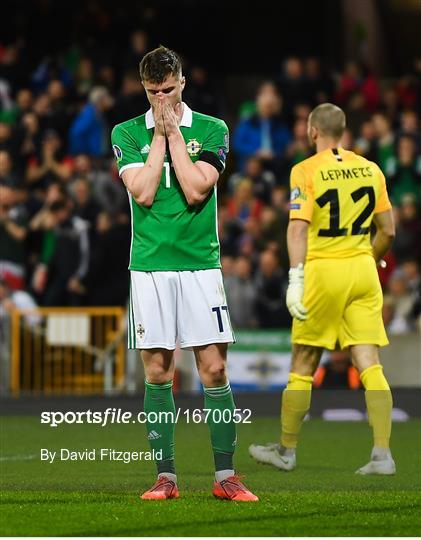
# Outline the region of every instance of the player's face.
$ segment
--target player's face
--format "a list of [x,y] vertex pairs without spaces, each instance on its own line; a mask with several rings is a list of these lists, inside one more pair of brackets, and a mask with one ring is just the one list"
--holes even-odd
[[144,86],[148,100],[153,109],[158,101],[167,101],[174,108],[177,103],[181,102],[181,97],[185,84],[185,77],[183,76],[169,75],[163,82],[158,84],[148,81],[144,81]]

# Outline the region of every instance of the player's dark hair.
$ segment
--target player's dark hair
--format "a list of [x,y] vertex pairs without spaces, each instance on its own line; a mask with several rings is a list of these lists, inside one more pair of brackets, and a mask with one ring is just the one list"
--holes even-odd
[[182,64],[181,59],[177,53],[161,45],[157,48],[151,51],[145,55],[139,65],[140,75],[142,81],[148,81],[157,84],[162,83],[167,77],[172,75],[177,76],[181,75],[182,69]]

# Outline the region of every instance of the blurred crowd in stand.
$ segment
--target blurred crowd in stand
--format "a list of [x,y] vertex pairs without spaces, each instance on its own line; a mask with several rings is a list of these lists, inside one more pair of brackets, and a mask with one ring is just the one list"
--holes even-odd
[[[115,62],[107,62],[95,47],[85,50],[73,44],[63,53],[40,58],[34,70],[27,70],[23,58],[25,50],[19,42],[0,45],[0,301],[3,312],[22,306],[126,305],[128,292],[128,259],[130,243],[130,213],[127,194],[118,174],[110,146],[110,130],[115,124],[146,112],[148,105],[136,67],[150,47],[147,32],[138,29],[131,34],[126,48]],[[347,128],[341,145],[377,162],[384,172],[395,213],[397,234],[393,249],[386,257],[387,267],[379,272],[385,296],[384,318],[390,333],[403,334],[413,329],[420,314],[421,260],[421,59],[415,59],[411,72],[389,80],[380,80],[356,61],[347,63],[340,71],[325,72],[318,57],[274,59],[273,73],[257,87],[256,94],[230,114],[237,120],[230,123],[231,145],[227,169],[220,183],[219,210],[219,232],[223,270],[233,325],[238,328],[270,328],[289,327],[291,320],[284,302],[289,264],[286,245],[289,203],[289,173],[292,166],[313,154],[307,138],[307,116],[315,105],[329,100],[341,106],[347,114]],[[187,83],[183,98],[193,110],[217,116],[223,115],[224,94],[205,67],[187,62]]]

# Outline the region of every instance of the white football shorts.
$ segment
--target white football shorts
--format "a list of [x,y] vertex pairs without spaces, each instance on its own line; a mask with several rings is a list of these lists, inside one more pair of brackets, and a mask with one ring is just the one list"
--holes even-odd
[[153,272],[131,271],[131,283],[128,316],[128,349],[143,349],[162,348],[174,351],[177,341],[182,349],[217,343],[234,343],[235,339],[231,325],[221,271],[217,268],[193,271],[159,271]]

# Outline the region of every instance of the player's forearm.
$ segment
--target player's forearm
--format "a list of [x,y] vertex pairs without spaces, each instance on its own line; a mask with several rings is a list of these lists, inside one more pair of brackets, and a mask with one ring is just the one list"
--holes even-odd
[[179,131],[168,138],[170,152],[175,173],[189,205],[198,204],[203,201],[213,184],[210,184],[205,176],[191,160],[186,148],[185,141]]
[[372,240],[372,245],[373,255],[377,263],[381,260],[390,248],[395,236],[395,227],[393,214],[393,210],[389,208],[389,210],[375,214],[373,219],[376,227],[376,232]]
[[54,160],[51,164],[51,171],[55,174],[60,178],[64,180],[66,180],[70,178],[71,174],[71,170],[67,164],[61,164],[55,161]]
[[394,239],[394,234],[387,233],[378,229],[372,241],[373,256],[376,262],[378,262],[384,257],[391,247]]
[[125,182],[127,188],[136,202],[143,206],[152,206],[161,178],[165,155],[166,147],[165,137],[154,135],[152,140],[148,157],[143,167],[137,173],[134,177],[132,177]]
[[27,232],[25,227],[22,227],[16,224],[12,221],[8,219],[5,222],[5,228],[8,232],[16,241],[20,242],[24,240],[25,240],[26,236],[27,236]]
[[290,262],[290,267],[293,268],[297,267],[300,263],[305,264],[307,253],[308,231],[308,223],[302,220],[291,220],[289,223],[287,233],[287,243]]

